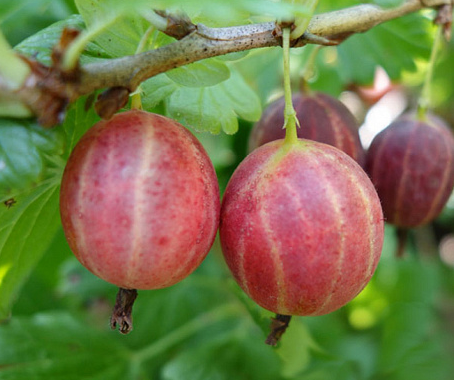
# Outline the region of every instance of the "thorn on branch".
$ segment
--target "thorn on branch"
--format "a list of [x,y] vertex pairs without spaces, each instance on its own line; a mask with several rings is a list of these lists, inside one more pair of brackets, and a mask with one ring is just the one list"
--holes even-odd
[[36,116],[39,124],[44,127],[51,127],[64,121],[66,109],[70,101],[71,89],[79,83],[81,74],[79,63],[75,67],[68,71],[62,70],[62,60],[67,48],[71,43],[80,33],[77,29],[65,28],[62,32],[61,36],[58,42],[54,47],[51,55],[52,65],[49,67],[39,62],[34,59],[19,55],[30,67],[30,73],[23,86],[16,92],[19,97],[24,103]]
[[72,28],[65,27],[62,32],[59,42],[53,47],[51,57],[52,63],[52,67],[60,72],[62,77],[69,80],[74,81],[78,81],[80,74],[80,67],[78,61],[77,65],[69,70],[64,70],[62,64],[63,58],[70,44],[79,36],[80,32],[79,30]]
[[354,33],[347,33],[341,34],[325,37],[319,36],[306,31],[299,39],[293,42],[292,46],[300,46],[308,44],[314,44],[324,46],[334,46],[338,45]]
[[99,95],[94,107],[96,112],[101,118],[106,119],[110,119],[113,115],[127,104],[129,97],[130,92],[127,88],[123,87],[112,87]]
[[[325,46],[335,46],[339,44],[354,33],[347,33],[324,37],[313,34],[306,30],[301,37],[290,41],[290,47],[300,47],[304,46],[308,44],[313,44]],[[282,29],[286,27],[290,27],[292,32],[295,28],[295,24],[287,22],[288,23],[276,23],[276,26],[272,33],[273,36],[278,40],[280,45],[282,45]]]
[[437,14],[434,23],[441,26],[443,29],[443,31],[446,41],[450,41],[451,37],[451,30],[453,14],[453,4],[444,4],[438,8]]
[[19,97],[30,110],[36,115],[38,123],[44,127],[51,127],[60,123],[64,120],[66,108],[69,103],[69,99],[66,92],[66,85],[72,81],[67,78],[56,68],[52,67],[48,67],[35,60],[20,56],[29,66],[31,71],[23,86],[16,92]]
[[178,40],[182,39],[191,33],[196,30],[196,26],[192,23],[188,16],[184,14],[172,14],[165,11],[159,10],[155,10],[156,14],[167,19],[167,26],[165,30],[162,30],[162,32]]
[[[293,31],[296,27],[293,21],[283,21],[275,24],[275,28],[272,32],[273,37],[275,37],[277,41],[278,39],[281,46],[283,45],[283,29],[288,28],[290,28],[290,31]],[[292,41],[289,42],[292,43]]]

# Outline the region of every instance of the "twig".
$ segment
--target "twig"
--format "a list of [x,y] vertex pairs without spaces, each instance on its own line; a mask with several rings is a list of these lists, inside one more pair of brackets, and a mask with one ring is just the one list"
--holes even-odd
[[[46,108],[39,105],[40,93],[47,98],[50,91],[55,92],[62,105],[74,101],[81,96],[103,88],[121,87],[130,92],[134,91],[140,83],[153,76],[196,61],[225,54],[259,48],[282,45],[282,35],[274,22],[263,23],[223,28],[210,28],[201,24],[193,25],[188,19],[181,19],[180,23],[176,16],[171,16],[161,11],[158,16],[168,18],[167,33],[181,39],[160,48],[139,54],[86,65],[80,68],[78,81],[69,81],[57,70],[51,70],[42,77],[35,77],[24,85],[20,90],[0,95],[10,95],[9,98],[21,101],[40,117],[39,110],[47,113]],[[446,4],[451,4],[451,0],[407,0],[398,7],[385,9],[369,4],[364,4],[337,11],[320,14],[313,17],[305,33],[299,38],[291,42],[291,47],[300,47],[308,44],[331,45],[339,44],[352,34],[364,32],[383,22],[400,17],[427,7],[437,7]],[[58,117],[47,116],[48,120],[58,121]],[[29,101],[34,101],[33,107]],[[0,87],[0,92],[5,90]]]
[[[275,34],[276,26],[274,22],[263,23],[225,28],[211,28],[199,24],[195,30],[185,37],[173,43],[151,51],[140,54],[88,65],[83,68],[82,79],[74,94],[77,97],[100,88],[119,86],[127,87],[132,91],[143,81],[158,74],[183,65],[204,59],[229,53],[274,46],[281,46],[282,42],[280,36]],[[336,44],[341,42],[349,35],[364,32],[381,23],[418,11],[426,6],[419,0],[408,0],[398,7],[389,9],[385,9],[369,4],[365,4],[337,11],[320,14],[313,17],[306,32],[298,39],[292,42],[291,47],[299,47],[309,44]],[[447,0],[431,0],[431,6],[437,6],[445,4]]]

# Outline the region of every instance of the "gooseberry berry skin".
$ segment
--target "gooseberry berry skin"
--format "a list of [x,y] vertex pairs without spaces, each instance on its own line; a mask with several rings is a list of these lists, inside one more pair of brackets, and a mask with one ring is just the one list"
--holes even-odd
[[218,226],[220,205],[218,183],[213,166],[203,147],[187,129],[171,119],[143,111],[134,110],[118,114],[107,121],[100,121],[87,131],[75,147],[69,159],[63,175],[60,197],[61,218],[66,237],[72,251],[82,264],[93,273],[106,281],[126,289],[156,289],[170,286],[182,280],[197,268],[212,246]]
[[381,254],[384,229],[383,215],[377,194],[371,182],[360,166],[346,154],[331,146],[313,141],[300,139],[296,144],[287,144],[280,140],[266,144],[252,152],[238,167],[228,183],[221,206],[220,239],[225,259],[234,277],[243,290],[259,305],[275,313],[285,315],[322,315],[336,310],[354,298],[367,284],[374,272]]
[[366,170],[375,186],[381,200],[385,218],[387,222],[401,228],[411,228],[423,225],[432,221],[439,215],[452,192],[454,184],[454,139],[449,128],[443,120],[433,115],[429,115],[424,121],[418,120],[415,113],[408,113],[392,123],[375,137],[369,148],[366,159]]
[[[300,126],[297,130],[298,137],[313,140],[331,145],[343,151],[355,160],[361,165],[364,165],[365,153],[360,141],[358,130],[358,124],[354,116],[342,102],[329,95],[317,92],[308,94],[300,93],[293,94],[292,101]],[[285,98],[280,98],[269,105],[265,110],[260,120],[254,126],[249,137],[249,152],[264,144],[275,140],[284,138],[285,134],[284,123]]]

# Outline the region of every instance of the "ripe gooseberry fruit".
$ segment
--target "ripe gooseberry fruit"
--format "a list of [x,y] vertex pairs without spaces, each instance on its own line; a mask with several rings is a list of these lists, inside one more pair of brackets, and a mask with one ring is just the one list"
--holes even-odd
[[317,316],[334,311],[353,299],[367,284],[375,270],[382,250],[384,227],[383,217],[379,199],[372,183],[360,166],[346,154],[331,146],[313,141],[300,139],[294,144],[279,140],[266,144],[249,154],[236,170],[228,183],[221,206],[220,237],[223,252],[227,263],[234,277],[243,290],[259,305],[279,315]]
[[402,228],[408,228],[420,226],[428,223],[437,217],[446,203],[453,189],[454,183],[454,139],[447,124],[438,117],[430,115],[424,120],[418,120],[415,114],[406,114],[392,123],[374,138],[367,153],[366,162],[366,170],[372,179],[382,203],[385,218],[387,222]]
[[134,110],[118,114],[109,120],[98,122],[82,137],[72,152],[63,175],[60,198],[61,218],[65,234],[71,249],[80,262],[95,275],[121,288],[111,322],[113,328],[119,323],[121,332],[126,333],[131,329],[130,316],[124,316],[129,312],[116,309],[122,305],[131,310],[136,293],[135,289],[156,289],[170,286],[185,278],[198,267],[212,246],[218,226],[220,206],[218,182],[212,163],[201,144],[186,128],[169,118],[142,111]]
[[454,139],[449,128],[443,120],[433,115],[428,115],[425,120],[418,120],[415,113],[408,113],[392,123],[375,137],[371,144],[366,157],[366,170],[375,186],[382,203],[385,219],[389,223],[397,226],[398,245],[396,256],[401,257],[404,252],[408,229],[424,225],[431,222],[439,215],[452,192],[454,184]]
[[[358,124],[355,118],[345,105],[334,97],[321,93],[298,93],[293,95],[292,101],[300,126],[297,130],[298,137],[312,140],[332,145],[346,153],[360,164],[364,165],[364,150],[361,144],[358,132]],[[268,142],[284,138],[285,134],[284,123],[285,98],[283,96],[269,105],[265,110],[260,120],[254,126],[249,137],[249,147],[250,151]]]

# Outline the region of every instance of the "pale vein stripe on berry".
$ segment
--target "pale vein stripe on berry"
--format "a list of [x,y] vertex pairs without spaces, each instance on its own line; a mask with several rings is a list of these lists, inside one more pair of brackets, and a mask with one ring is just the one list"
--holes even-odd
[[130,253],[126,268],[126,277],[127,281],[133,279],[138,267],[142,266],[140,255],[146,248],[147,243],[146,239],[149,228],[145,220],[149,211],[143,207],[148,204],[147,199],[149,196],[146,190],[147,180],[152,177],[155,172],[155,165],[150,165],[157,155],[154,149],[155,147],[153,143],[154,131],[151,126],[140,126],[143,128],[141,136],[141,152],[136,155],[142,158],[139,160],[140,164],[139,168],[135,168],[134,177],[131,181],[135,183],[132,187],[134,190],[132,220],[132,226],[130,236],[131,242]]
[[[331,301],[337,285],[342,274],[342,269],[345,258],[345,235],[342,230],[345,224],[345,222],[340,205],[342,202],[337,192],[334,188],[329,178],[320,170],[319,176],[320,175],[319,183],[323,183],[325,189],[327,193],[327,197],[330,201],[332,207],[334,211],[336,221],[340,230],[340,239],[338,247],[337,267],[336,272],[336,278],[331,281],[331,289],[323,304],[312,314],[318,313],[324,309]],[[330,154],[321,150],[318,152],[319,158],[323,157],[332,161],[335,166],[343,166],[337,159]],[[353,176],[350,172],[347,167],[343,174],[351,179]]]
[[[266,236],[268,236],[269,254],[274,264],[274,270],[277,293],[276,307],[280,314],[287,314],[286,302],[286,286],[284,268],[279,248],[274,241],[279,240],[276,236],[271,226],[270,215],[271,215],[266,208],[262,206],[259,213],[261,223]],[[288,184],[281,184],[281,187],[288,187]]]
[[425,224],[435,217],[436,217],[435,213],[440,204],[442,196],[443,196],[448,185],[448,181],[450,178],[450,174],[452,170],[453,161],[451,143],[452,145],[452,141],[450,138],[446,138],[445,139],[443,135],[441,138],[446,148],[448,155],[448,159],[444,161],[446,162],[446,167],[445,165],[441,183],[426,216],[421,222],[421,224]]
[[[286,305],[287,297],[287,290],[284,267],[279,247],[274,242],[280,240],[276,236],[271,226],[270,215],[271,215],[265,207],[260,207],[260,218],[266,237],[267,235],[270,248],[269,252],[274,264],[274,268],[276,287],[278,293],[276,305],[281,314],[286,314],[288,309]],[[266,178],[267,175],[271,173],[275,173],[282,160],[292,153],[289,151],[278,149],[272,157],[265,171],[262,172],[262,178]],[[264,185],[269,185],[269,178],[265,181],[260,181],[257,187],[257,191],[263,194],[266,192],[263,191]],[[282,181],[279,186],[282,188],[286,188],[288,194],[293,188],[286,182]],[[292,149],[297,149],[302,148],[300,144],[292,147]]]
[[[242,248],[237,250],[238,253],[237,256],[238,261],[237,270],[238,268],[237,275],[240,283],[247,294],[250,294],[249,290],[249,286],[244,267],[245,245],[244,243],[246,235],[246,231],[239,231],[236,247],[240,247]],[[249,179],[246,186],[238,193],[241,198],[247,197],[249,194],[253,194],[252,189],[251,189],[254,184],[259,185],[255,183],[261,179],[257,178],[262,175],[264,168],[271,162],[275,159],[276,153],[281,149],[279,149],[269,156],[267,160],[261,163],[259,167],[255,168],[254,177]],[[237,211],[234,208],[235,204],[230,202],[229,207],[226,211],[228,213],[233,213]],[[256,187],[255,192],[259,191]],[[268,172],[269,172],[269,169],[264,169]],[[244,228],[249,228],[248,226],[244,226]]]
[[401,218],[400,219],[401,214],[399,205],[402,205],[403,198],[407,195],[406,192],[406,188],[405,184],[412,166],[409,163],[410,154],[411,154],[413,146],[413,142],[415,138],[418,134],[414,130],[410,136],[409,135],[407,146],[406,145],[402,166],[402,171],[400,179],[398,184],[397,191],[394,204],[394,222],[399,225]]
[[[187,157],[188,161],[192,163],[198,169],[200,169],[200,174],[203,180],[203,191],[202,195],[203,199],[203,215],[201,215],[200,220],[199,230],[196,231],[196,243],[192,245],[191,250],[188,250],[185,263],[179,267],[179,272],[174,275],[179,278],[190,266],[189,264],[196,258],[196,254],[199,252],[199,245],[202,244],[205,248],[204,240],[207,236],[211,236],[211,231],[204,230],[209,226],[208,221],[209,219],[208,214],[213,209],[212,205],[204,205],[207,199],[212,199],[212,193],[206,177],[210,167],[205,167],[203,172],[200,168],[201,165],[207,166],[205,165],[203,156],[196,145],[192,142],[188,136],[181,134],[184,141],[179,143],[190,148],[191,155]],[[198,193],[198,189],[192,189]],[[193,186],[198,186],[198,181],[197,183]],[[201,242],[198,245],[197,240]]]

